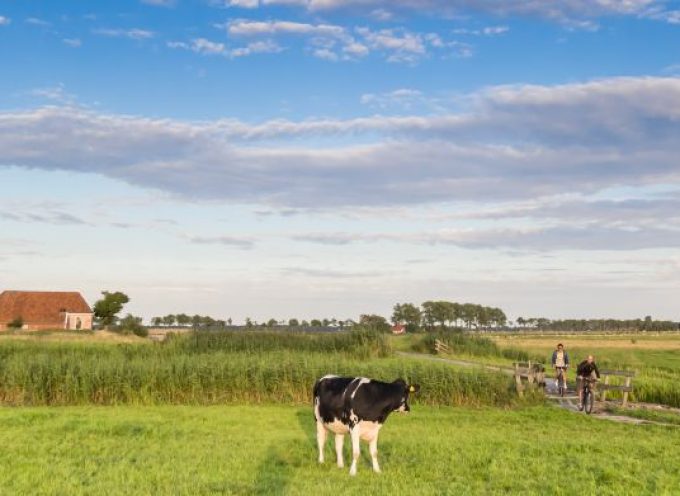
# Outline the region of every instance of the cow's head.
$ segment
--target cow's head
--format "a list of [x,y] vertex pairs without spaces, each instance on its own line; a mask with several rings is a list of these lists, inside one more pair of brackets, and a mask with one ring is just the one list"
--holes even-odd
[[394,412],[395,411],[406,413],[410,411],[410,407],[408,402],[410,393],[416,393],[420,390],[420,386],[416,384],[407,384],[407,382],[402,379],[397,379],[392,383],[399,387],[399,395],[395,404]]

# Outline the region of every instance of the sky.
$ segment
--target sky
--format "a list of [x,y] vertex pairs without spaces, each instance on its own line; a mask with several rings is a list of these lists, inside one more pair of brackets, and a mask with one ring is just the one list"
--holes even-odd
[[680,11],[680,2],[659,0],[173,0],[68,1],[0,0],[0,289],[80,290],[91,304],[105,290],[126,292],[131,300],[124,310],[148,318],[169,313],[203,314],[225,319],[354,318],[366,312],[390,316],[394,303],[438,299],[501,307],[510,317],[587,318],[602,317],[680,319]]

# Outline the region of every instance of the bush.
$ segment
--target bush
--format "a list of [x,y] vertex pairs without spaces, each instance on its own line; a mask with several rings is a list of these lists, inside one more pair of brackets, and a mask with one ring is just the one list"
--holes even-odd
[[21,317],[17,317],[7,324],[7,327],[11,329],[22,329],[24,324],[23,320]]

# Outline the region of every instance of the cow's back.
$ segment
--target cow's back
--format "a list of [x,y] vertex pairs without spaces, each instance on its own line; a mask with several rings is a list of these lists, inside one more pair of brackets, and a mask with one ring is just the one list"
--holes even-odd
[[351,377],[325,376],[316,382],[313,389],[315,413],[316,420],[319,420],[325,423],[331,423],[343,420],[343,409],[345,405],[345,393],[348,387],[355,378]]

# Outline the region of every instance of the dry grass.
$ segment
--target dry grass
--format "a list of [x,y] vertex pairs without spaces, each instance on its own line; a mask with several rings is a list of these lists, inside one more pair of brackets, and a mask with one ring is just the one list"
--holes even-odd
[[548,336],[532,337],[496,336],[492,338],[500,347],[515,347],[533,349],[539,349],[554,348],[558,342],[563,343],[567,349],[572,348],[605,348],[628,349],[662,350],[667,351],[680,350],[680,336],[673,338],[660,338],[635,335],[628,336],[613,336],[605,337],[601,336],[589,338],[580,336],[576,337],[568,336]]

